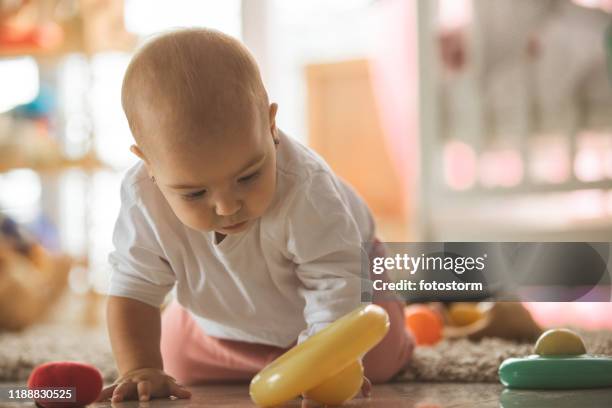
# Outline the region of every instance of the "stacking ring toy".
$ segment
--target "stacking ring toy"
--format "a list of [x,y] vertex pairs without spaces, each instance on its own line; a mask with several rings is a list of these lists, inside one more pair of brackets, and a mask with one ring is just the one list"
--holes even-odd
[[282,404],[303,394],[319,403],[330,405],[339,405],[355,396],[362,386],[363,376],[363,368],[359,359],[383,338],[389,329],[389,319],[385,309],[371,304],[359,308],[339,319],[305,341],[289,350],[267,366],[254,377],[250,385],[250,394],[253,401],[260,406],[272,406]]
[[520,358],[511,358],[506,360],[501,364],[498,372],[500,380],[505,387],[517,389],[576,389],[612,387],[612,357],[588,355],[580,338],[577,334],[565,329],[549,330],[542,335],[536,344],[536,350],[537,354]]
[[504,361],[499,368],[499,376],[502,384],[509,388],[522,389],[570,389],[593,388],[612,387],[612,358],[600,356],[590,356],[586,355],[569,357],[544,357],[533,355],[528,357],[518,358],[511,358]]
[[542,334],[537,341],[535,347],[535,354],[542,356],[561,356],[565,355],[572,356],[586,354],[586,348],[582,340],[579,335],[572,331],[567,329],[557,329],[553,330],[549,330]]

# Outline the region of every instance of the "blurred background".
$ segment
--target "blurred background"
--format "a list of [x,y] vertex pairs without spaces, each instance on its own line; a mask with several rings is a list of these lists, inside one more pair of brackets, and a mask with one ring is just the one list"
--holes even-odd
[[[44,318],[51,304],[70,298],[75,305],[62,318],[97,324],[110,271],[107,262],[115,218],[119,208],[119,185],[124,171],[137,161],[127,149],[133,141],[119,102],[122,76],[134,50],[154,33],[178,27],[208,26],[242,39],[258,60],[271,101],[279,103],[278,124],[286,133],[317,150],[341,176],[353,184],[375,213],[381,238],[387,241],[558,241],[609,241],[612,236],[612,91],[609,65],[612,61],[611,0],[222,0],[0,0],[0,292],[0,327],[20,328]],[[601,316],[612,310],[606,303],[599,313],[590,313],[593,327],[611,324]],[[584,309],[563,314],[584,323]]]

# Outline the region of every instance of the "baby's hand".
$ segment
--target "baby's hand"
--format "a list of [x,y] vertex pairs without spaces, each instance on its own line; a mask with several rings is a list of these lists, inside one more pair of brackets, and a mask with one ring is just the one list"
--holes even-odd
[[174,378],[166,374],[161,370],[153,368],[143,368],[130,371],[119,378],[111,385],[103,389],[97,401],[102,401],[107,400],[112,396],[111,402],[120,402],[124,400],[130,400],[137,399],[141,401],[147,401],[152,398],[174,396],[178,398],[191,398],[191,392],[181,385],[177,384]]
[[370,381],[367,377],[364,376],[363,379],[362,388],[361,386],[362,397],[368,398],[371,394],[371,391],[372,385]]

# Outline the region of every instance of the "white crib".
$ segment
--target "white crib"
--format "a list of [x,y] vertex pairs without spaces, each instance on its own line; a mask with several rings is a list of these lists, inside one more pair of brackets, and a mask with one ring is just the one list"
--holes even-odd
[[442,65],[438,44],[438,1],[421,0],[417,2],[419,39],[420,148],[421,158],[416,217],[420,239],[436,241],[486,241],[609,241],[612,237],[612,87],[605,72],[604,32],[612,18],[605,13],[576,6],[568,0],[472,0],[473,20],[466,32],[468,63],[459,73],[451,72]]

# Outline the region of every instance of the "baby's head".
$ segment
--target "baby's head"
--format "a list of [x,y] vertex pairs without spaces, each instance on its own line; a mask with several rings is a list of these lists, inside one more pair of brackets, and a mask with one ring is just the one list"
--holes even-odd
[[122,91],[122,104],[136,142],[131,150],[144,161],[148,172],[180,221],[191,228],[228,234],[242,231],[253,221],[265,213],[273,198],[276,182],[276,152],[277,130],[275,124],[276,104],[270,104],[255,61],[246,49],[236,40],[217,31],[201,29],[189,29],[166,34],[151,41],[135,54],[125,74]]

